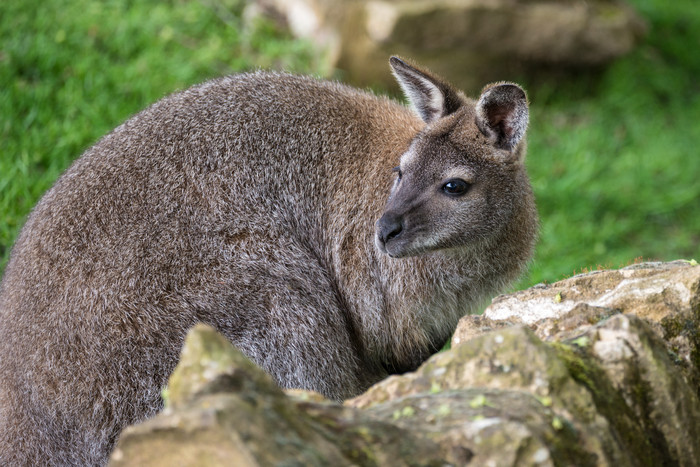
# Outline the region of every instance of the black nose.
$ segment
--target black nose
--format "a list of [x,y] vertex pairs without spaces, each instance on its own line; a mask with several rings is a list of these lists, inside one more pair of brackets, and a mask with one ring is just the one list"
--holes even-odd
[[388,213],[385,213],[380,219],[377,224],[377,228],[378,236],[382,243],[385,244],[392,239],[398,237],[401,233],[403,229],[403,221],[401,216]]

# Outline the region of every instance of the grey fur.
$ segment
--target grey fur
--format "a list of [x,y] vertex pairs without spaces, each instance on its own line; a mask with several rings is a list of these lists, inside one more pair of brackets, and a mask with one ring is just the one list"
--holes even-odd
[[[257,72],[214,80],[165,98],[122,124],[79,158],[36,205],[17,241],[0,288],[0,465],[104,464],[123,427],[156,414],[161,407],[160,391],[174,367],[187,330],[198,321],[212,324],[284,386],[312,389],[338,401],[357,394],[389,374],[413,369],[448,340],[459,318],[517,277],[531,256],[538,226],[533,197],[523,164],[524,142],[506,150],[494,144],[493,135],[478,129],[476,104],[427,71],[414,69],[439,89],[448,91],[460,104],[427,125],[400,104],[338,84],[284,74]],[[386,209],[407,222],[404,240],[375,241],[375,223]],[[452,199],[435,189],[445,176],[467,176],[472,187],[465,197]],[[402,159],[403,180],[392,189],[392,168]],[[400,252],[395,260],[381,251]]]

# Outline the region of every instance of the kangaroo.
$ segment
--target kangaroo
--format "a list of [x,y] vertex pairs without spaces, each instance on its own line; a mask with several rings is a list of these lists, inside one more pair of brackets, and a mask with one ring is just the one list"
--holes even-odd
[[487,85],[478,100],[472,100],[439,77],[394,56],[389,64],[413,108],[333,82],[281,73],[255,72],[216,79],[166,97],[122,124],[79,157],[35,206],[16,242],[0,288],[0,465],[104,465],[123,427],[155,415],[162,408],[161,391],[174,368],[187,331],[198,322],[210,324],[271,375],[281,387],[311,389],[338,401],[358,394],[389,374],[413,370],[449,339],[459,318],[517,278],[532,256],[538,224],[533,195],[524,165],[528,104],[525,92],[513,83]]

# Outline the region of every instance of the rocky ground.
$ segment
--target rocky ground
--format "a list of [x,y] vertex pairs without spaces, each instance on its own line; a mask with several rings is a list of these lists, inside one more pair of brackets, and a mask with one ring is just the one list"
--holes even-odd
[[468,316],[462,319],[453,339],[453,349],[434,356],[413,373],[388,378],[343,405],[332,403],[313,393],[278,390],[271,379],[210,328],[198,326],[189,334],[180,363],[170,382],[167,408],[161,415],[124,431],[110,462],[114,465],[335,465],[399,466],[490,465],[613,465],[617,466],[700,465],[700,265],[682,261],[669,263],[647,263],[616,270],[594,272],[497,298],[482,316]]

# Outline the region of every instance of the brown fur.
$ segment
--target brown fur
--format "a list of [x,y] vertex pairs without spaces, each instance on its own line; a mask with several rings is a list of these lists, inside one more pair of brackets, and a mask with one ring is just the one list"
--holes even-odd
[[[104,464],[123,427],[154,415],[161,407],[160,392],[175,365],[186,331],[198,321],[213,325],[285,387],[308,387],[338,401],[357,394],[389,373],[413,369],[447,341],[460,317],[517,277],[532,254],[538,219],[523,162],[524,141],[504,150],[497,120],[479,128],[477,120],[484,110],[434,76],[400,61],[391,61],[400,81],[415,78],[420,86],[439,83],[440,92],[450,94],[443,107],[424,112],[428,125],[398,103],[337,84],[284,74],[251,73],[214,80],[167,97],[124,123],[81,156],[36,206],[17,240],[0,289],[0,465]],[[447,171],[470,176],[470,191],[457,203],[436,190]],[[381,220],[387,198],[386,211],[405,224],[404,237],[383,241]],[[409,238],[418,227],[443,238],[432,248]],[[415,152],[402,168],[404,178],[391,189],[392,171],[408,148]]]

